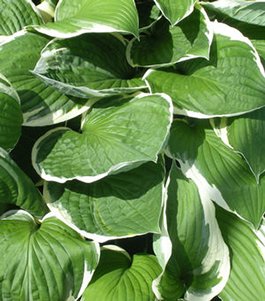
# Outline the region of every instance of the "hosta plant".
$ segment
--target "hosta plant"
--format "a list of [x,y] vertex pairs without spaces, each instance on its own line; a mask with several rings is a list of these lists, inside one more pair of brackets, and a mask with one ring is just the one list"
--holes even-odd
[[215,1],[177,0],[48,0],[42,1],[20,0],[0,0],[0,259],[0,300],[10,301],[35,300],[68,301],[72,300],[127,301],[179,300],[196,301],[218,300],[233,301],[265,300],[265,156],[265,1],[224,0]]

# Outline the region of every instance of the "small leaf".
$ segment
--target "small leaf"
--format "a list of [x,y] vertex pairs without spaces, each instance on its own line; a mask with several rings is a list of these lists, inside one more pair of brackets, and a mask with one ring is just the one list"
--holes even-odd
[[138,37],[138,16],[134,1],[130,0],[103,0],[99,1],[87,0],[63,0],[58,3],[55,12],[55,21],[41,26],[33,26],[34,29],[44,34],[60,38],[70,38],[84,33],[109,32],[118,32],[132,34]]
[[144,1],[140,0],[137,0],[135,1],[137,10],[139,17],[139,26],[140,32],[143,31],[151,26],[158,20],[162,17],[161,13],[158,7],[154,4],[153,0],[148,0]]
[[[210,300],[219,293],[220,293],[228,280],[230,268],[229,255],[229,251],[222,238],[215,216],[215,210],[214,205],[207,195],[200,196],[199,190],[194,183],[183,176],[173,163],[169,176],[168,193],[168,198],[166,202],[166,220],[168,235],[172,244],[172,252],[170,258],[164,262],[163,273],[155,281],[155,289],[156,295],[159,300],[177,300],[185,293],[185,300]],[[155,248],[155,253],[157,248],[166,250],[165,246],[156,243]],[[159,239],[159,236],[155,236],[155,240]],[[163,255],[159,251],[159,256]]]
[[95,96],[99,97],[124,93],[129,93],[146,88],[145,84],[142,80],[138,70],[133,68],[127,63],[125,55],[126,45],[126,40],[119,35],[115,36],[110,34],[85,34],[78,37],[62,40],[54,40],[43,49],[40,60],[37,63],[33,72],[36,75],[46,84],[63,93],[77,97],[88,98]]
[[154,0],[156,4],[160,9],[165,17],[170,21],[172,25],[174,25],[192,13],[194,6],[197,1],[198,0],[188,0],[184,1],[180,0]]
[[231,271],[229,279],[223,291],[219,294],[223,301],[240,300],[245,301],[254,300],[261,300],[265,299],[265,259],[262,255],[259,246],[261,243],[259,239],[254,232],[254,230],[250,225],[234,215],[220,208],[217,208],[217,219],[225,241],[229,247],[231,255]]
[[210,126],[208,121],[196,120],[191,120],[187,122],[176,120],[172,125],[167,151],[168,156],[172,157],[178,160],[181,165],[181,169],[186,176],[194,181],[203,194],[209,195],[209,198],[226,210],[234,212],[250,222],[257,228],[265,210],[265,179],[264,175],[260,177],[260,183],[258,183],[242,156],[235,152],[229,147],[218,137]]
[[44,195],[50,209],[55,215],[84,236],[102,243],[107,240],[144,234],[150,232],[160,232],[159,225],[159,220],[161,211],[164,174],[163,166],[160,161],[158,165],[152,162],[148,162],[130,171],[107,177],[103,179],[90,184],[87,184],[75,181],[69,182],[63,185],[55,182],[46,182],[44,188]]
[[48,125],[64,121],[83,113],[84,111],[88,110],[87,100],[82,100],[74,98],[70,98],[47,86],[43,83],[29,71],[33,69],[39,58],[41,51],[49,41],[47,37],[34,33],[21,31],[9,37],[4,43],[0,44],[0,71],[11,83],[18,93],[21,100],[21,107],[24,119],[24,125],[31,126],[39,126]]
[[6,78],[0,74],[0,146],[6,150],[10,151],[14,147],[20,136],[21,132],[21,127],[23,120],[22,114],[20,106],[20,100],[16,92]]
[[126,300],[149,301],[155,301],[155,297],[152,291],[152,282],[157,276],[160,273],[161,269],[155,256],[147,254],[135,254],[131,260],[130,256],[125,251],[115,246],[106,246],[102,248],[100,260],[99,264],[91,281],[83,295],[82,301],[87,301],[91,300],[98,301],[122,301]]
[[0,221],[0,296],[1,300],[11,301],[32,300],[76,300],[83,292],[91,278],[98,262],[99,258],[99,248],[96,243],[86,241],[78,234],[59,220],[51,216],[46,216],[40,225],[34,218],[24,211],[18,211],[15,213],[11,213]]
[[62,183],[68,180],[76,179],[88,183],[96,181],[112,173],[116,173],[121,170],[134,168],[136,163],[138,165],[148,161],[156,161],[159,153],[167,136],[172,119],[172,112],[171,101],[162,95],[157,95],[141,94],[133,98],[131,96],[116,98],[105,99],[95,104],[92,109],[87,115],[83,123],[82,133],[78,133],[66,128],[57,128],[49,132],[39,139],[34,146],[32,155],[33,165],[38,173],[46,180],[50,180]]
[[128,60],[132,66],[146,66],[150,67],[172,65],[180,61],[198,57],[203,57],[209,60],[209,55],[213,34],[210,22],[204,10],[202,8],[198,9],[195,9],[193,13],[175,26],[171,26],[164,18],[154,24],[149,30],[147,34],[145,33],[140,37],[140,41],[136,39],[132,39],[128,47],[127,52]]
[[264,96],[265,88],[265,83],[264,70],[257,52],[249,40],[241,34],[238,30],[221,23],[214,22],[212,24],[215,34],[211,50],[209,63],[204,59],[198,59],[190,60],[177,64],[174,68],[170,68],[163,70],[148,70],[145,76],[146,81],[152,92],[166,93],[171,97],[175,106],[175,113],[187,115],[191,117],[204,118],[219,116],[231,116],[249,112],[262,107],[265,105]]
[[3,203],[12,204],[22,208],[26,210],[32,214],[36,217],[41,218],[49,211],[41,195],[29,178],[23,172],[15,163],[4,150],[0,148],[0,204]]
[[1,22],[0,25],[0,35],[11,35],[21,30],[27,25],[39,25],[43,24],[42,19],[36,8],[31,0],[0,0],[0,8],[1,6],[0,17]]

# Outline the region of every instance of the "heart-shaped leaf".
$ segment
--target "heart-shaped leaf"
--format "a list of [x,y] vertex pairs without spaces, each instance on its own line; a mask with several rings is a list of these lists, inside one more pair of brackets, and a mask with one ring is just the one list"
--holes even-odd
[[76,300],[83,292],[90,280],[97,265],[99,258],[99,248],[96,243],[86,241],[77,233],[60,221],[54,217],[48,216],[40,223],[27,213],[23,211],[18,211],[15,213],[11,213],[0,220],[0,296],[1,300],[13,301],[30,300]]
[[51,22],[41,26],[33,26],[34,29],[40,32],[54,37],[65,38],[73,37],[84,33],[99,32],[119,32],[132,34],[136,36],[138,35],[138,16],[134,1],[132,0],[103,0],[99,1],[89,0],[61,0],[58,4],[55,11],[55,23]]
[[264,95],[265,89],[265,83],[264,70],[257,52],[249,40],[245,37],[237,30],[222,23],[214,22],[212,25],[215,35],[212,44],[209,63],[204,59],[199,59],[189,60],[176,65],[175,68],[169,68],[165,70],[148,70],[145,76],[145,78],[152,92],[164,92],[170,96],[175,106],[175,112],[177,113],[199,118],[207,118],[217,116],[232,116],[252,111],[265,105]]
[[32,156],[33,164],[37,172],[45,179],[63,183],[68,180],[76,179],[88,183],[93,182],[119,170],[130,169],[135,167],[134,163],[141,164],[147,161],[156,161],[159,153],[167,136],[172,119],[172,112],[171,101],[159,94],[150,95],[148,94],[141,94],[135,97],[115,97],[97,102],[92,109],[87,115],[83,123],[82,133],[78,133],[66,128],[57,128],[49,132],[39,139],[34,146]]
[[0,74],[0,146],[6,150],[10,150],[14,147],[20,136],[21,132],[21,127],[23,120],[22,114],[20,106],[20,100],[16,92],[6,78]]
[[55,215],[84,236],[97,241],[102,242],[107,240],[144,234],[150,232],[160,232],[159,225],[159,220],[161,212],[164,175],[163,165],[159,161],[159,164],[148,162],[130,171],[110,176],[96,182],[89,184],[74,181],[63,184],[52,182],[45,182],[44,195],[50,209]]
[[202,8],[198,9],[195,9],[193,13],[175,26],[171,26],[164,18],[157,22],[149,29],[148,34],[144,33],[140,38],[140,41],[136,39],[132,39],[128,47],[127,54],[128,60],[132,66],[147,66],[151,67],[160,66],[172,65],[180,61],[190,59],[190,58],[201,57],[208,59],[213,35],[210,22],[204,10]]
[[3,203],[12,204],[22,208],[37,217],[40,218],[49,211],[41,195],[30,179],[23,172],[3,149],[0,148],[0,204]]
[[120,36],[114,36],[110,34],[85,34],[78,37],[62,40],[54,40],[42,51],[40,60],[37,63],[33,72],[46,84],[49,85],[63,93],[77,97],[89,98],[95,96],[102,96],[113,95],[121,93],[130,93],[147,87],[140,77],[139,72],[128,64],[125,57],[126,45],[126,41]]
[[198,0],[188,0],[184,1],[180,0],[154,0],[157,5],[160,9],[165,17],[170,21],[173,26],[193,12],[194,6],[197,1]]
[[265,247],[263,244],[263,254],[261,251],[260,247],[262,243],[259,239],[250,225],[234,215],[220,208],[217,208],[217,219],[225,241],[229,246],[231,254],[231,265],[232,267],[229,279],[224,289],[220,294],[221,299],[225,301],[238,300],[246,301],[253,300],[261,300],[265,299],[265,255],[264,251]]
[[0,17],[1,22],[0,25],[0,35],[11,35],[21,30],[27,25],[39,25],[43,24],[42,19],[35,6],[31,0],[0,0],[0,8],[1,6]]
[[160,300],[178,300],[185,293],[184,300],[210,300],[215,296],[222,291],[229,277],[230,266],[229,251],[222,238],[215,216],[215,206],[207,195],[201,196],[198,189],[191,179],[189,181],[173,163],[169,176],[168,191],[168,197],[166,202],[165,215],[164,220],[172,246],[171,256],[168,259],[168,248],[165,242],[165,238],[155,235],[154,249],[163,267],[163,273],[155,280],[154,284],[156,296]]
[[187,177],[192,179],[200,189],[201,193],[209,196],[209,198],[225,209],[235,212],[242,217],[251,222],[257,229],[265,209],[265,177],[261,175],[259,184],[256,180],[242,156],[235,152],[222,141],[215,133],[208,121],[198,120],[190,120],[187,122],[176,120],[172,126],[170,137],[168,143],[167,154],[180,162],[182,170]]
[[147,254],[135,254],[131,260],[130,256],[125,251],[115,246],[106,246],[102,248],[101,253],[100,261],[95,273],[90,283],[84,293],[82,299],[84,301],[94,300],[95,301],[122,301],[126,300],[149,301],[155,301],[155,297],[152,288],[152,282],[160,272],[161,268],[159,265],[155,256]]

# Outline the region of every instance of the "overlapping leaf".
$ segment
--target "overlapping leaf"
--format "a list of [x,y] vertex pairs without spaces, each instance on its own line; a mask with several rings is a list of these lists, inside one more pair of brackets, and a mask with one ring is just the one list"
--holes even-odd
[[0,35],[11,35],[18,31],[22,29],[27,25],[41,25],[43,22],[41,17],[38,13],[36,8],[31,0],[1,0],[0,3],[1,10],[0,13]]
[[58,128],[49,132],[39,139],[36,143],[33,150],[33,164],[37,172],[45,179],[63,183],[68,180],[77,179],[81,181],[89,183],[100,179],[123,168],[127,169],[135,167],[134,163],[140,164],[149,161],[156,161],[158,153],[160,152],[168,133],[172,118],[172,111],[171,102],[162,95],[158,94],[152,95],[146,94],[142,94],[135,97],[115,97],[108,99],[104,99],[94,105],[92,109],[87,115],[83,123],[82,133],[78,133],[73,131],[68,128]]
[[11,150],[15,145],[20,136],[21,132],[21,127],[23,120],[22,114],[20,106],[20,100],[16,92],[7,80],[7,79],[0,74],[0,146],[6,150]]
[[246,23],[261,26],[265,26],[265,5],[264,1],[254,1],[232,0],[221,0],[223,1],[206,2],[202,2],[202,5],[206,8],[220,15],[224,18],[229,18]]
[[67,38],[77,36],[84,33],[95,32],[120,32],[129,34],[138,35],[138,16],[134,1],[132,0],[103,0],[99,1],[87,0],[63,0],[58,3],[55,12],[55,22],[51,22],[41,26],[34,26],[35,30],[54,37]]
[[11,159],[7,153],[2,149],[0,147],[0,204],[3,203],[13,204],[26,210],[37,217],[41,217],[49,211],[41,195],[29,178],[19,168]]
[[180,21],[193,12],[194,6],[197,1],[198,0],[188,0],[184,1],[180,0],[154,0],[157,5],[160,9],[164,15],[171,23],[173,25],[177,24]]
[[146,87],[136,69],[133,68],[127,63],[125,55],[126,43],[121,36],[116,37],[110,34],[86,34],[79,37],[69,39],[52,41],[42,52],[40,60],[37,63],[33,72],[46,84],[51,86],[62,93],[78,97],[88,98],[94,96],[103,96],[124,93],[130,93],[142,89]]
[[259,246],[261,242],[254,232],[254,230],[250,225],[234,215],[218,207],[217,212],[217,218],[225,241],[229,246],[231,254],[231,263],[232,267],[230,276],[228,281],[220,296],[224,301],[239,300],[245,301],[252,300],[263,300],[265,297],[265,260],[264,253],[262,254]]
[[265,191],[265,177],[261,175],[259,185],[245,161],[239,154],[234,152],[231,148],[224,144],[221,139],[217,137],[207,121],[195,121],[189,124],[185,122],[176,120],[173,124],[169,140],[168,149],[168,155],[179,160],[182,169],[187,177],[193,179],[197,186],[201,188],[202,193],[210,196],[208,197],[225,209],[234,211],[245,219],[249,221],[257,228],[259,224],[265,209],[264,195]]
[[135,2],[139,18],[139,28],[140,32],[143,31],[149,27],[160,19],[162,15],[159,9],[155,4],[153,0],[143,0],[145,1],[140,0],[136,0]]
[[84,293],[82,299],[84,301],[94,300],[97,301],[122,301],[126,300],[149,301],[156,301],[152,288],[152,281],[157,277],[161,270],[159,265],[155,256],[148,254],[135,254],[131,260],[130,255],[121,249],[114,246],[107,246],[102,248],[100,261],[96,271],[88,287]]
[[238,117],[231,118],[227,120],[226,124],[222,124],[222,128],[226,127],[226,133],[225,137],[222,137],[234,150],[241,153],[244,157],[249,165],[257,180],[259,183],[259,178],[261,174],[265,171],[265,157],[264,155],[265,151],[263,142],[265,138],[265,112],[264,108],[257,110],[252,112]]
[[210,22],[206,14],[203,9],[195,9],[193,13],[175,26],[171,26],[164,18],[154,24],[147,33],[140,37],[140,41],[132,39],[128,47],[128,59],[131,65],[136,66],[161,66],[172,65],[179,61],[197,57],[203,57],[208,59],[213,35]]
[[86,241],[77,233],[56,218],[47,216],[40,224],[31,216],[22,210],[15,213],[11,213],[0,221],[0,254],[1,258],[0,267],[0,296],[1,300],[13,301],[30,300],[76,300],[83,292],[91,278],[98,262],[99,256],[99,249],[96,243]]
[[21,104],[25,125],[36,126],[48,125],[64,121],[77,115],[88,109],[85,105],[87,101],[68,97],[49,87],[48,87],[32,74],[29,70],[33,70],[35,65],[39,58],[41,51],[49,41],[49,39],[41,35],[23,31],[22,31],[10,37],[10,38],[0,45],[0,71],[12,84],[17,91],[21,100]]
[[[156,294],[159,300],[177,300],[185,293],[185,300],[210,300],[216,295],[221,292],[229,276],[230,266],[229,255],[229,251],[222,238],[215,216],[215,209],[213,204],[207,195],[200,196],[199,191],[195,184],[183,176],[173,163],[169,177],[170,181],[168,187],[168,198],[166,204],[166,221],[168,234],[172,244],[172,252],[170,257],[164,268],[163,272],[155,282],[155,288]],[[155,251],[159,257],[164,256],[167,251],[167,246],[156,236]]]
[[164,174],[163,165],[150,162],[144,164],[137,168],[130,171],[107,177],[94,183],[88,184],[74,181],[63,184],[52,182],[47,182],[45,186],[45,198],[51,211],[66,223],[84,236],[100,242],[116,238],[144,234],[150,232],[159,232],[159,220],[161,212]]
[[264,97],[265,83],[264,70],[257,53],[250,41],[241,34],[238,30],[221,23],[212,23],[215,35],[212,45],[210,57],[210,62],[200,59],[190,60],[176,65],[175,68],[169,68],[165,70],[150,70],[146,73],[145,78],[152,92],[164,92],[171,96],[176,108],[177,113],[184,114],[192,117],[205,118],[216,116],[230,116],[242,114],[264,106],[265,104]]

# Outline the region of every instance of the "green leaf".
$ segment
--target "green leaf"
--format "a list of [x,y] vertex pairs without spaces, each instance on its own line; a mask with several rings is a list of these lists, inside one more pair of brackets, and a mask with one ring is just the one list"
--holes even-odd
[[0,17],[1,22],[0,25],[0,35],[11,35],[21,30],[27,25],[40,25],[43,23],[42,19],[35,6],[31,0],[0,0],[0,8],[1,6]]
[[0,254],[1,258],[0,267],[0,296],[1,300],[11,301],[32,300],[76,300],[82,293],[91,279],[99,259],[99,248],[96,243],[86,241],[77,233],[56,218],[51,216],[46,216],[40,225],[34,218],[24,211],[19,211],[15,213],[11,213],[0,221]]
[[155,5],[153,0],[137,0],[135,1],[137,10],[139,17],[139,28],[140,32],[148,28],[158,20],[162,17],[161,13],[158,7]]
[[163,92],[169,95],[172,99],[174,103],[176,113],[201,118],[207,118],[217,116],[232,116],[252,111],[265,105],[264,97],[265,85],[264,70],[257,52],[249,40],[242,35],[238,30],[221,23],[212,23],[215,35],[212,45],[209,62],[203,59],[199,59],[189,60],[176,65],[175,68],[169,68],[165,70],[148,70],[144,77],[152,92]]
[[236,213],[253,224],[257,229],[265,209],[265,177],[261,175],[259,184],[256,180],[242,156],[235,152],[222,141],[214,132],[207,121],[195,120],[191,120],[190,123],[176,120],[172,126],[167,150],[167,154],[180,162],[182,170],[187,177],[192,179],[201,190],[202,194],[209,195],[209,198],[225,209],[230,210]]
[[204,7],[215,13],[222,16],[224,19],[229,18],[242,22],[254,25],[265,26],[265,5],[264,1],[254,1],[232,0],[221,0],[223,1],[205,2],[201,3]]
[[98,301],[122,301],[126,300],[149,301],[155,301],[155,297],[152,291],[152,282],[157,276],[160,273],[161,269],[155,256],[147,254],[135,254],[131,260],[130,256],[124,250],[114,246],[106,246],[102,248],[100,261],[91,282],[83,294],[82,301],[87,301],[91,300]]
[[23,173],[15,163],[4,150],[0,148],[0,203],[12,204],[22,208],[28,211],[35,216],[40,218],[49,211],[41,195],[27,175]]
[[[171,255],[168,259],[164,259],[163,272],[155,281],[155,289],[156,295],[159,300],[177,300],[185,293],[185,300],[210,300],[219,293],[221,292],[228,279],[230,270],[229,251],[222,238],[215,216],[215,208],[208,195],[200,196],[199,190],[193,182],[182,175],[181,171],[173,164],[169,175],[168,194],[168,198],[166,202],[166,212],[165,220],[168,233],[172,246],[172,250]],[[168,251],[164,241],[160,240],[160,236],[155,236],[154,249],[159,257],[166,256]]]
[[127,63],[125,55],[126,45],[126,40],[122,36],[109,34],[85,34],[78,37],[62,40],[54,40],[42,51],[40,60],[37,63],[33,72],[46,84],[63,93],[77,97],[89,98],[94,96],[98,97],[123,93],[130,93],[147,87],[140,77],[138,70],[133,68]]
[[258,183],[260,175],[265,171],[265,148],[263,142],[265,138],[265,109],[263,108],[253,112],[234,118],[228,120],[227,129],[227,136],[229,144],[233,147],[234,150],[242,154],[246,160],[255,176]]
[[160,232],[159,225],[159,220],[161,212],[164,171],[162,163],[156,164],[152,162],[148,162],[130,171],[107,177],[103,179],[90,184],[73,181],[62,184],[51,182],[46,182],[44,188],[44,195],[50,209],[55,215],[84,236],[97,241],[102,242],[107,240],[144,234],[150,232]]
[[220,208],[217,208],[217,217],[224,239],[229,247],[231,255],[231,271],[229,279],[223,291],[221,292],[220,297],[225,301],[235,301],[240,300],[244,301],[255,300],[261,300],[265,299],[265,260],[264,253],[262,254],[260,248],[261,242],[254,232],[254,230],[250,225],[234,215]]
[[88,109],[87,100],[82,100],[68,97],[49,87],[48,87],[31,73],[40,56],[40,52],[49,41],[47,37],[41,35],[23,31],[21,31],[7,39],[4,43],[0,44],[0,71],[12,84],[18,93],[21,100],[21,104],[24,120],[24,125],[31,126],[39,126],[48,125],[61,122],[74,117]]
[[66,0],[62,0],[58,4],[55,11],[55,21],[41,26],[33,26],[34,29],[40,32],[54,37],[63,38],[70,38],[84,33],[109,32],[118,32],[132,34],[138,37],[138,16],[134,1],[132,0],[103,0],[99,1],[87,0],[74,0],[70,1]]
[[201,9],[195,9],[193,13],[175,26],[171,26],[164,18],[154,24],[147,33],[145,33],[140,37],[140,41],[136,39],[132,39],[128,47],[127,52],[128,60],[132,66],[146,66],[150,67],[172,65],[180,61],[198,57],[203,57],[209,60],[209,55],[213,34],[210,22],[204,10],[200,8]]
[[10,150],[14,147],[20,136],[21,132],[21,127],[23,120],[22,114],[20,106],[20,100],[16,92],[6,78],[0,74],[0,146],[6,150]]
[[131,96],[116,98],[105,99],[95,104],[92,109],[87,115],[83,123],[82,133],[78,133],[73,131],[68,128],[58,128],[47,133],[37,141],[33,149],[33,164],[37,172],[46,180],[50,180],[62,183],[68,180],[76,179],[88,183],[98,180],[112,173],[126,169],[135,168],[134,163],[141,164],[147,161],[156,161],[159,153],[167,136],[172,119],[172,112],[171,101],[162,95],[141,94],[133,98]]
[[180,0],[154,0],[154,1],[159,8],[163,14],[171,23],[173,25],[177,24],[180,21],[192,13],[194,6],[197,1],[198,0],[188,0],[184,1]]

